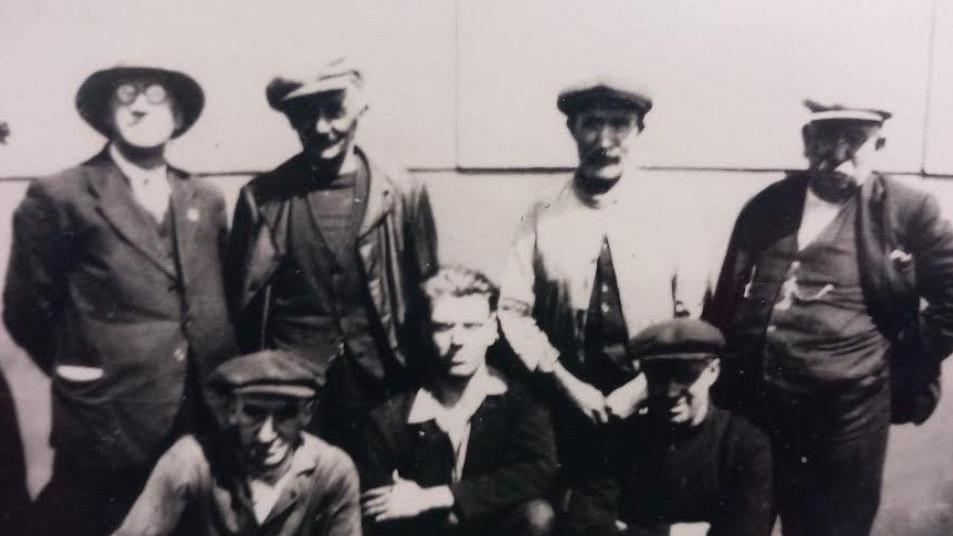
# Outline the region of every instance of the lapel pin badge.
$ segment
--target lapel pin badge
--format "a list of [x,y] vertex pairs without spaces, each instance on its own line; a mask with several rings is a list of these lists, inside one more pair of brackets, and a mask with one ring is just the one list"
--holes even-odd
[[194,222],[199,222],[200,216],[198,209],[192,207],[187,210],[186,215],[187,220]]

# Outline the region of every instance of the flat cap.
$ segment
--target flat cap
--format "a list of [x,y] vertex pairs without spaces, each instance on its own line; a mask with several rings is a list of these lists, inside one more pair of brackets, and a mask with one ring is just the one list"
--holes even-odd
[[218,366],[212,374],[209,384],[216,388],[238,394],[259,394],[305,398],[311,398],[317,395],[319,385],[313,373],[300,357],[290,352],[278,350],[266,350],[230,359]]
[[566,115],[570,115],[574,113],[600,105],[629,109],[643,116],[652,108],[652,101],[645,91],[630,82],[613,79],[600,78],[570,86],[559,93],[557,100],[557,108]]
[[631,359],[648,360],[693,360],[704,359],[719,355],[725,349],[725,341],[721,331],[708,323],[700,320],[679,318],[652,325],[640,332],[629,341],[628,354]]
[[324,65],[314,74],[305,76],[295,75],[276,76],[268,85],[266,89],[266,96],[270,106],[276,110],[283,111],[288,103],[295,100],[312,97],[319,94],[350,89],[361,89],[363,85],[363,78],[360,71],[345,58],[341,57],[333,60]]
[[831,104],[826,104],[810,99],[805,99],[803,103],[810,113],[808,122],[813,122],[831,120],[849,120],[873,122],[881,124],[892,116],[890,112],[872,108],[852,107],[837,103]]

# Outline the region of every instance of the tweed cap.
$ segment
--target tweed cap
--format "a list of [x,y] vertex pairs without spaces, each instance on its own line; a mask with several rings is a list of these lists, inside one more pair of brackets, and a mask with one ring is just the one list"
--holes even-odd
[[564,114],[568,115],[600,105],[629,109],[636,112],[643,117],[652,107],[652,101],[646,92],[631,82],[606,78],[599,78],[570,86],[559,93],[557,100],[557,108]]
[[721,331],[708,323],[700,320],[679,318],[655,324],[643,330],[629,341],[628,354],[631,359],[643,361],[688,361],[706,359],[717,356],[725,349],[725,341]]
[[172,96],[182,115],[182,125],[173,133],[173,137],[178,137],[188,130],[196,121],[204,108],[205,99],[203,89],[193,78],[182,72],[147,66],[120,66],[94,72],[83,82],[77,92],[75,104],[79,113],[87,123],[106,137],[112,137],[111,128],[108,117],[110,100],[118,84],[131,80],[154,80],[161,83]]
[[306,98],[310,98],[323,93],[353,89],[359,90],[363,87],[364,81],[361,73],[347,58],[341,57],[329,62],[321,67],[316,74],[302,75],[289,74],[275,77],[268,85],[266,89],[266,96],[270,106],[278,111],[284,111],[289,102]]
[[258,394],[284,396],[309,399],[315,397],[319,389],[319,385],[312,371],[298,356],[290,352],[278,350],[266,350],[230,359],[216,368],[209,382],[213,387],[237,394]]
[[850,120],[870,122],[881,124],[891,117],[891,113],[883,110],[871,108],[851,107],[838,103],[832,104],[825,104],[811,99],[807,99],[802,102],[809,111],[808,123],[821,121],[834,120]]

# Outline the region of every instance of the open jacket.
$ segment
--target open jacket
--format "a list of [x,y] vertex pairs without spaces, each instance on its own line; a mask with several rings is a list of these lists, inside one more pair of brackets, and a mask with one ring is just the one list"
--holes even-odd
[[[890,367],[893,421],[921,423],[933,412],[939,399],[939,364],[953,349],[953,230],[942,216],[937,202],[931,195],[876,173],[861,186],[856,222],[858,259],[863,292],[872,318],[892,346]],[[752,307],[746,307],[744,291],[767,246],[796,234],[800,225],[808,179],[806,174],[798,172],[768,187],[747,203],[737,219],[712,303],[706,310],[705,317],[723,330],[728,340],[728,350],[716,392],[722,403],[740,409],[740,405],[757,403],[764,343],[763,335],[755,339],[738,336],[733,328],[740,322],[767,327],[771,308],[763,308],[763,318],[749,318]],[[778,287],[759,293],[765,296],[777,295]],[[927,302],[921,309],[921,299]]]
[[[370,183],[366,211],[358,232],[357,246],[370,299],[396,360],[405,365],[407,339],[416,339],[409,333],[419,328],[420,293],[418,284],[434,273],[437,267],[436,233],[429,198],[424,185],[405,174],[387,170],[358,147],[356,151],[369,163]],[[245,351],[258,350],[266,345],[271,299],[271,279],[288,252],[289,209],[295,186],[311,174],[305,155],[299,153],[271,172],[256,177],[241,190],[236,208],[228,254],[227,295],[240,346]],[[372,355],[358,356],[358,364],[364,372],[379,380],[384,370]]]
[[234,353],[234,341],[223,290],[222,260],[227,232],[224,199],[215,188],[169,167],[172,189],[170,204],[178,262],[164,252],[154,220],[137,204],[126,179],[105,151],[78,166],[33,182],[13,217],[13,244],[4,292],[4,320],[12,338],[29,353],[34,362],[51,376],[53,396],[52,442],[60,454],[75,456],[87,463],[114,469],[139,468],[161,454],[180,408],[190,359],[199,378]]

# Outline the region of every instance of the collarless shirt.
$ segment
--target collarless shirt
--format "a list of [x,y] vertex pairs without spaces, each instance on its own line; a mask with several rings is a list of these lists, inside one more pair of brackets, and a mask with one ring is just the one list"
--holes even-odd
[[111,158],[116,165],[129,182],[135,200],[159,223],[164,220],[169,206],[169,200],[172,190],[168,177],[168,166],[163,164],[153,169],[147,169],[137,165],[125,158],[114,144],[110,144],[108,149]]
[[417,392],[407,418],[407,424],[418,424],[433,420],[438,428],[448,436],[454,455],[454,465],[452,473],[452,482],[459,482],[462,478],[471,428],[471,419],[487,397],[501,395],[507,391],[507,386],[501,378],[493,374],[484,366],[472,378],[458,402],[450,408],[440,403],[428,389],[422,387]]

